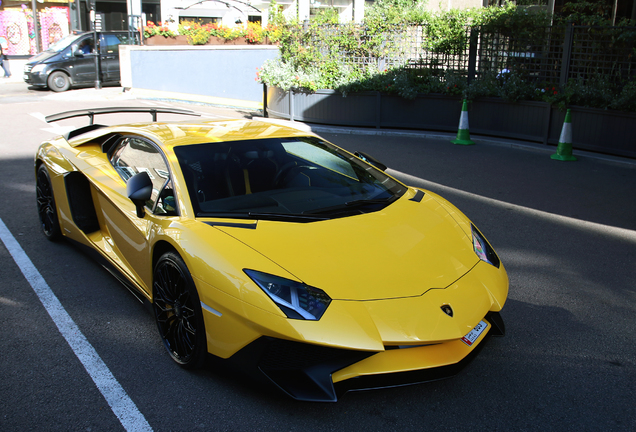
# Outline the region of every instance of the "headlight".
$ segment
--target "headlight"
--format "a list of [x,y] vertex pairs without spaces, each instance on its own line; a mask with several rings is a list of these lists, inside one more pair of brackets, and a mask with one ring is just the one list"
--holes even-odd
[[473,241],[474,250],[478,257],[482,260],[498,268],[500,265],[500,261],[493,249],[473,224],[472,226],[471,224]]
[[317,320],[321,318],[331,301],[331,299],[324,291],[295,281],[252,270],[244,269],[245,273],[270,297],[289,318],[294,319]]
[[47,65],[45,64],[39,64],[35,66],[31,69],[32,74],[33,73],[38,74],[42,72],[46,69]]

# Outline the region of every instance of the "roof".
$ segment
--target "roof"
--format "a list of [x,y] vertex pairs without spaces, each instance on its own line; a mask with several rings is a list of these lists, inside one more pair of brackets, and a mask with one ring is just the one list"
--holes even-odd
[[291,137],[310,136],[314,134],[291,127],[272,123],[265,120],[198,120],[194,121],[138,123],[107,127],[93,130],[69,140],[69,144],[74,147],[114,134],[135,134],[144,136],[167,150],[176,146],[205,143]]

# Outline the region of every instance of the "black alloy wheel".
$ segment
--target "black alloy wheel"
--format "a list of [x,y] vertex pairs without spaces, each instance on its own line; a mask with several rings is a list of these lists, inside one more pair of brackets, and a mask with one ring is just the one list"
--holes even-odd
[[36,179],[36,186],[37,208],[41,229],[44,235],[51,241],[56,241],[62,238],[62,235],[59,223],[51,181],[47,170],[45,166],[41,165],[37,170]]
[[203,365],[207,351],[207,347],[204,322],[199,299],[193,280],[185,264],[179,255],[173,252],[167,252],[159,260],[155,266],[153,288],[153,308],[159,331],[164,344],[173,360],[185,369],[196,369]]

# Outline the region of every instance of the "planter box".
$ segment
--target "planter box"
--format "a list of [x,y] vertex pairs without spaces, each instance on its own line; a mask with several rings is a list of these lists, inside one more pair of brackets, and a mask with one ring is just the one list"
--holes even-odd
[[[490,135],[524,140],[545,142],[549,127],[550,111],[550,104],[543,102],[533,102],[529,101],[511,102],[496,98],[480,98],[469,104],[469,117],[470,131],[477,134]],[[562,119],[560,124],[564,123]]]
[[284,119],[326,124],[371,127],[377,125],[377,112],[376,108],[378,93],[374,92],[357,93],[343,98],[341,93],[331,90],[319,90],[313,94],[297,92],[288,93],[276,88],[268,88],[268,113]]
[[152,46],[178,45],[187,45],[188,43],[187,37],[182,35],[178,35],[174,37],[169,37],[156,35],[145,39],[145,45]]
[[447,131],[457,131],[462,100],[458,97],[449,97],[441,95],[435,95],[419,96],[412,100],[406,99],[396,95],[388,95],[382,94],[380,101],[380,123],[379,127]]
[[[276,88],[267,88],[264,104],[267,108],[267,115],[286,119],[325,124],[361,127],[392,128],[457,132],[461,110],[461,98],[441,95],[420,95],[411,101],[395,95],[388,95],[377,92],[365,92],[350,94],[344,97],[338,92],[330,90],[319,90],[315,93],[286,92]],[[468,105],[470,133],[531,141],[554,145],[558,144],[565,114],[543,102],[511,102],[496,98],[481,98]],[[579,107],[571,107],[573,145],[574,149],[588,150],[621,156],[636,157],[636,138],[634,132],[636,113],[630,113]]]
[[[150,46],[180,45],[190,45],[186,36],[182,35],[178,35],[174,37],[169,37],[157,35],[145,39],[145,45]],[[263,39],[263,42],[259,43],[252,43],[247,40],[246,37],[240,37],[233,39],[226,39],[219,37],[211,36],[206,45],[273,45],[267,37]]]
[[[636,113],[595,109],[571,106],[573,144],[574,148],[615,155],[636,158],[636,138],[634,132],[636,128]],[[548,143],[557,145],[565,116],[564,112],[553,110],[551,114],[551,125]]]
[[211,36],[208,41],[207,45],[247,45],[248,43],[245,37],[240,37],[233,39],[226,39],[219,37],[215,36]]

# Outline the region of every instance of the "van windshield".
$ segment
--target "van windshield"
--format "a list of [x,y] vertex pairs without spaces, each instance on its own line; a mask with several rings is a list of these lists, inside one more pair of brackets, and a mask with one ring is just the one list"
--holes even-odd
[[52,52],[61,52],[82,36],[83,35],[71,34],[50,45],[47,51]]

